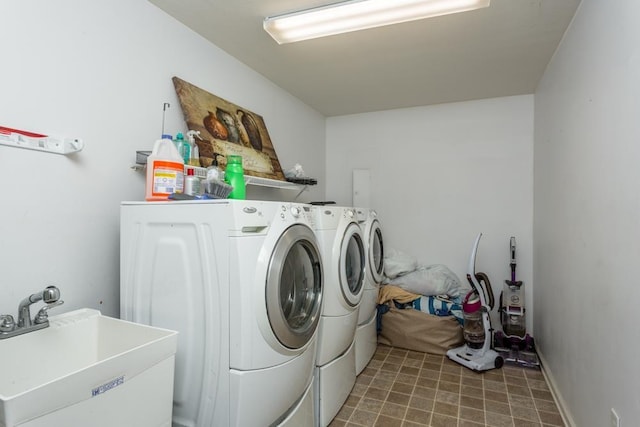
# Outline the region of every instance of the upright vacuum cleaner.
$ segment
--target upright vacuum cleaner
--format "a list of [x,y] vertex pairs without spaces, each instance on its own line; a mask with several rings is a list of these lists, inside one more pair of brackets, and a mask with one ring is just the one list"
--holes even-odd
[[500,305],[499,312],[503,332],[497,331],[494,337],[494,347],[497,352],[502,355],[507,363],[527,367],[539,367],[539,362],[534,345],[533,337],[526,333],[524,283],[516,279],[516,242],[515,237],[510,237],[510,262],[511,276],[510,280],[506,280],[500,298]]
[[[477,237],[470,256],[467,279],[473,290],[467,294],[463,302],[464,325],[463,330],[465,344],[461,347],[448,350],[447,355],[450,359],[474,371],[484,371],[501,367],[504,361],[502,356],[495,351],[491,349],[492,337],[492,331],[490,317],[490,313],[494,303],[494,297],[487,274],[475,272],[475,260],[479,242],[482,235],[481,232]],[[486,303],[488,295],[489,304]]]

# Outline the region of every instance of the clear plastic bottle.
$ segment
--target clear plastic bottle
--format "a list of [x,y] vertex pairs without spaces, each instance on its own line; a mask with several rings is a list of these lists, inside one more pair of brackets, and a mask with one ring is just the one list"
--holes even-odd
[[189,143],[184,139],[184,135],[181,133],[177,133],[174,142],[178,150],[178,151],[182,158],[185,165],[189,165],[190,160],[191,156],[191,147]]
[[222,180],[222,174],[218,166],[218,162],[217,158],[218,156],[215,152],[213,155],[213,159],[211,164],[206,170],[206,180],[209,181],[218,180]]
[[227,158],[227,166],[225,172],[225,182],[234,187],[229,196],[230,199],[246,199],[246,189],[242,161],[242,157],[238,155],[229,155]]
[[199,167],[201,166],[199,156],[199,149],[197,144],[195,140],[195,136],[200,132],[191,130],[187,134],[187,143],[189,144],[190,152],[189,160],[184,162],[192,166]]

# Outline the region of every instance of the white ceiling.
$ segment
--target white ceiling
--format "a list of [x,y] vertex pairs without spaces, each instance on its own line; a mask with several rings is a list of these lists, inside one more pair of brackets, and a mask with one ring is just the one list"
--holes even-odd
[[546,67],[574,14],[580,0],[491,0],[490,7],[473,11],[279,46],[261,27],[264,17],[331,3],[336,0],[149,0],[222,49],[326,116],[331,116],[477,99],[533,93]]

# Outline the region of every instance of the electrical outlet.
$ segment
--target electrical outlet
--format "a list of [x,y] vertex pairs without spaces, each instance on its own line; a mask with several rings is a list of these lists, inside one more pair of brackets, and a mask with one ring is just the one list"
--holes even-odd
[[620,427],[620,419],[614,408],[611,408],[610,421],[610,426],[613,427]]

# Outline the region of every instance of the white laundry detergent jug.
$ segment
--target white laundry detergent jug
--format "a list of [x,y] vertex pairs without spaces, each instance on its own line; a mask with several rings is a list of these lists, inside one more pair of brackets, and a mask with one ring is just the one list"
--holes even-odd
[[164,138],[155,142],[152,152],[147,159],[146,184],[146,192],[145,199],[148,201],[167,200],[170,194],[175,193],[182,193],[184,184],[184,162],[172,140]]

